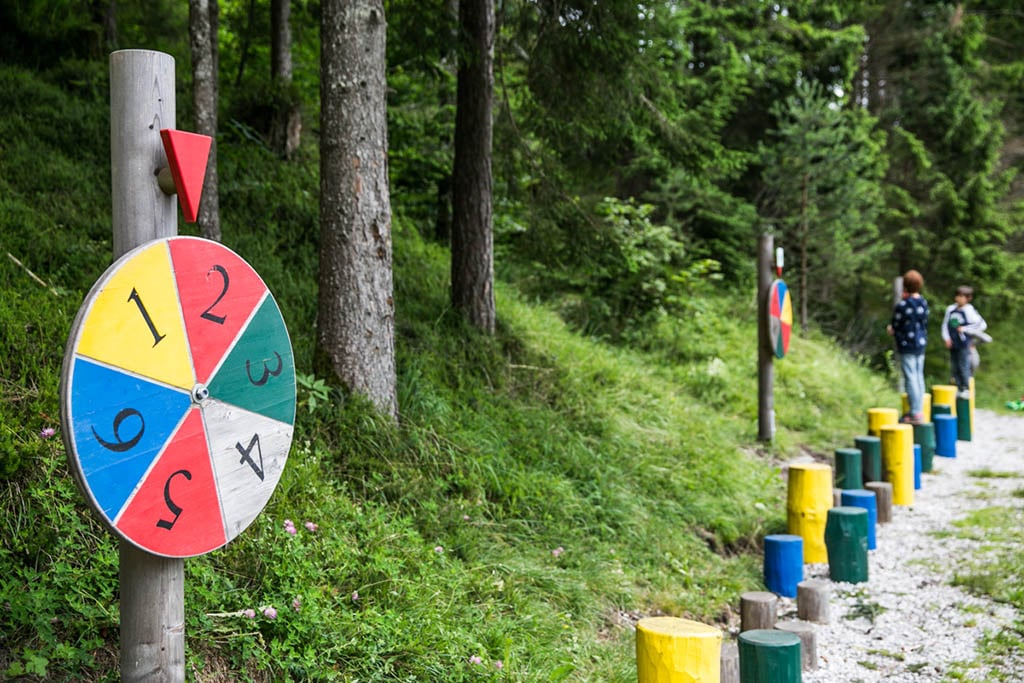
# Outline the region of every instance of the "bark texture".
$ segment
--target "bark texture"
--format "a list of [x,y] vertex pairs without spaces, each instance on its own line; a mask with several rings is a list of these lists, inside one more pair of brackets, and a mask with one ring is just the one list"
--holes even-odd
[[212,140],[202,194],[198,210],[197,220],[202,236],[208,239],[221,241],[217,163],[218,93],[218,53],[217,34],[219,11],[218,0],[189,0],[189,24],[193,82],[193,105],[197,133],[209,136]]
[[453,176],[452,277],[452,303],[473,325],[488,334],[494,334],[496,317],[493,284],[492,146],[493,123],[492,118],[494,84],[493,71],[493,53],[495,33],[495,10],[493,0],[461,0],[459,4],[460,25],[465,43],[458,72],[454,167]]
[[325,0],[322,5],[321,46],[321,227],[317,345],[317,368],[328,367],[348,389],[365,395],[383,412],[397,418],[392,262],[391,215],[388,185],[385,62],[386,26],[382,0]]

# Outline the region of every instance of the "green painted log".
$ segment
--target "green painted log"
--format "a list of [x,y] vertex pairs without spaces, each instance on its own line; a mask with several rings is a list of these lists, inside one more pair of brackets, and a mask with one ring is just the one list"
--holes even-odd
[[883,481],[881,454],[881,441],[879,436],[868,435],[855,437],[854,442],[854,446],[862,452],[862,476],[864,482]]
[[957,438],[961,441],[972,441],[972,425],[970,403],[970,398],[956,398],[957,432]]
[[931,472],[933,465],[933,458],[935,451],[935,428],[933,423],[929,422],[923,424],[913,425],[914,443],[920,445],[921,449],[921,472]]
[[834,450],[835,466],[835,486],[840,489],[863,489],[862,466],[862,454],[860,450],[855,448],[839,448]]
[[826,523],[825,540],[829,564],[830,577],[833,581],[855,583],[868,581],[868,512],[863,507],[841,506],[829,510]]
[[932,409],[932,416],[939,415],[952,415],[953,411],[952,406],[948,404],[933,404]]
[[740,633],[738,640],[740,660],[740,683],[798,683],[802,680],[801,667],[801,640],[796,634],[777,630],[755,629]]

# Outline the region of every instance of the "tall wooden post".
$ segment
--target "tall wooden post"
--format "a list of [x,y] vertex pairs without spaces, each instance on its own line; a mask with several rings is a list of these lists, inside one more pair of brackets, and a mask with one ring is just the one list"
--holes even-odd
[[757,299],[758,311],[758,439],[762,441],[772,441],[775,433],[775,424],[773,390],[773,354],[769,340],[769,323],[768,296],[772,281],[773,247],[773,234],[762,234],[759,239],[757,267],[758,287]]
[[[175,64],[171,55],[147,50],[122,50],[110,54],[113,253],[115,260],[134,248],[152,240],[177,235],[177,205],[175,197],[166,195],[158,186],[157,175],[167,164],[159,130],[176,127]],[[151,555],[122,540],[119,547],[120,561],[121,680],[126,683],[142,682],[178,683],[184,681],[184,561]]]

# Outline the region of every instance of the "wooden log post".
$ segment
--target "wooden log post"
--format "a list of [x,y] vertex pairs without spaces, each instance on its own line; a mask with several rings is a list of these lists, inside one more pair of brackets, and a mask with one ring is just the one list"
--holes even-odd
[[826,624],[830,622],[830,607],[831,583],[823,579],[808,579],[798,584],[797,607],[799,619],[805,621]]
[[935,439],[936,443],[934,455],[938,456],[955,458],[957,454],[957,429],[958,423],[956,415],[946,414],[937,414],[933,416],[933,423],[935,427]]
[[722,632],[717,628],[677,617],[645,617],[638,622],[636,634],[636,650],[638,683],[673,683],[677,681],[717,681],[721,665],[721,652]]
[[765,586],[772,592],[785,597],[796,597],[797,585],[803,578],[803,540],[800,536],[789,534],[771,534],[764,537],[764,549],[763,572]]
[[897,424],[899,421],[899,412],[893,408],[876,407],[868,409],[867,414],[867,424],[868,434],[872,436],[880,437],[880,430],[882,426],[889,424]]
[[801,536],[804,540],[804,562],[809,563],[827,563],[827,554],[824,543],[824,532],[828,509],[833,506],[832,470],[829,466],[817,463],[798,463],[790,466],[788,470],[787,515],[788,533]]
[[801,640],[796,634],[775,630],[756,629],[740,633],[738,641],[740,660],[741,680],[745,683],[799,683],[801,679]]
[[952,415],[956,415],[957,404],[956,403],[958,388],[954,385],[936,385],[932,387],[933,413],[934,414],[934,405],[944,405],[949,406]]
[[862,466],[863,457],[861,451],[855,448],[838,448],[834,450],[835,472],[835,486],[839,489],[861,489],[863,485]]
[[865,485],[865,489],[871,491],[875,494],[877,509],[877,518],[878,524],[885,524],[892,521],[892,517],[893,503],[892,484],[888,482],[870,482]]
[[881,427],[882,456],[884,477],[893,486],[893,505],[911,506],[914,501],[914,467],[913,430],[910,424],[888,424]]
[[864,482],[879,481],[883,481],[881,462],[881,442],[878,436],[869,436],[857,436],[854,440],[854,445],[862,454],[862,476]]
[[838,582],[859,583],[868,581],[867,511],[859,507],[840,506],[829,510],[826,531],[826,544],[828,552],[830,579]]
[[768,297],[772,282],[773,238],[772,234],[762,234],[759,239],[758,248],[758,381],[758,440],[768,442],[772,441],[775,433],[775,421],[773,388],[774,368],[774,355],[770,347]]
[[877,526],[877,503],[875,493],[866,489],[853,490],[843,491],[840,503],[841,506],[857,507],[864,508],[868,513],[867,536],[868,550],[873,550],[877,548],[876,528]]
[[[109,60],[110,74],[113,250],[115,259],[148,241],[177,235],[177,202],[158,187],[157,174],[167,163],[160,135],[161,128],[176,128],[176,110],[174,60],[170,55],[146,50],[124,50],[111,53]],[[126,683],[143,682],[176,683],[185,680],[184,631],[184,560],[158,557],[142,551],[122,540],[119,545],[120,561],[120,658],[121,680]]]
[[740,603],[741,623],[740,632],[756,629],[773,629],[777,619],[778,599],[774,593],[763,591],[751,591],[741,595]]
[[922,472],[927,473],[932,472],[933,462],[933,457],[935,453],[935,432],[934,423],[927,422],[923,424],[913,425],[914,443],[921,446],[921,466]]
[[811,623],[800,620],[787,620],[776,624],[776,629],[796,634],[801,640],[801,665],[803,672],[818,669],[818,659],[816,647],[816,629]]
[[739,656],[737,643],[733,642],[729,642],[722,645],[720,675],[720,683],[740,683]]

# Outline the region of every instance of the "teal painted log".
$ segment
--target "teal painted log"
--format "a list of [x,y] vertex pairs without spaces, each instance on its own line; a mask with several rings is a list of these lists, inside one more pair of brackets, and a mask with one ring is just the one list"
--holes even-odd
[[933,418],[937,415],[952,415],[952,407],[948,404],[941,404],[933,404],[932,409],[932,414]]
[[802,679],[801,668],[801,642],[799,636],[793,633],[775,630],[756,629],[743,632],[739,635],[738,644],[740,659],[740,683],[800,683]]
[[864,482],[883,481],[881,454],[881,442],[880,437],[867,435],[855,437],[854,442],[854,446],[862,452],[862,477]]
[[855,448],[839,448],[834,451],[835,465],[835,487],[841,489],[859,489],[863,488],[862,467],[862,454],[860,450]]
[[921,446],[921,471],[927,473],[932,471],[933,463],[933,457],[935,453],[935,428],[934,423],[929,422],[923,424],[913,425],[914,443]]
[[833,581],[855,583],[868,581],[868,511],[862,507],[840,506],[829,510],[826,524],[825,541],[828,556],[830,577]]

